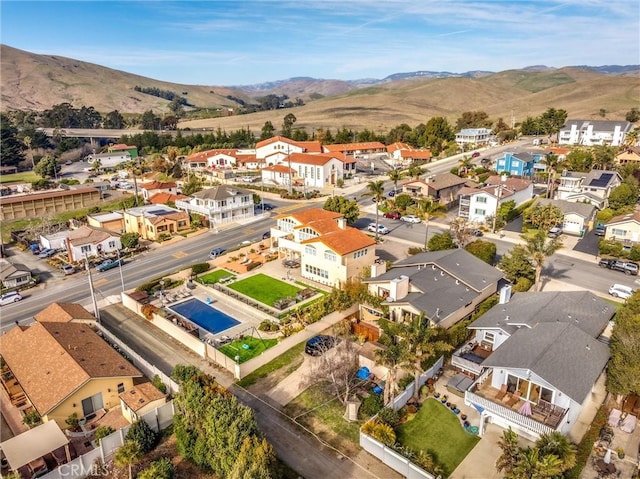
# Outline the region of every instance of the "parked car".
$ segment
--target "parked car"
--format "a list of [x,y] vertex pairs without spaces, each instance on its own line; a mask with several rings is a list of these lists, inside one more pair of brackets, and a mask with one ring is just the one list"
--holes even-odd
[[556,238],[560,236],[563,232],[563,231],[562,227],[558,226],[550,229],[549,233],[548,231],[548,236],[552,238]]
[[609,294],[616,297],[623,299],[627,299],[633,295],[634,291],[631,287],[619,284],[613,284],[609,289]]
[[600,224],[596,226],[595,231],[595,235],[598,236],[605,236],[606,232],[606,226],[604,225],[600,225]]
[[41,251],[38,255],[39,258],[42,259],[49,258],[56,254],[56,251],[57,250],[48,248]]
[[610,269],[623,272],[628,275],[638,275],[639,267],[637,263],[633,262],[627,262],[619,260],[613,259],[601,259],[598,266]]
[[478,229],[472,229],[470,234],[476,237],[482,237],[484,233],[483,232],[482,230]]
[[273,210],[273,206],[267,203],[261,204],[263,203],[260,203],[256,205],[256,209],[264,209],[264,211],[269,211]]
[[386,218],[396,220],[400,219],[401,217],[400,213],[396,211],[392,212],[388,212],[383,214],[383,217]]
[[75,273],[77,271],[75,267],[73,265],[67,264],[61,267],[62,272],[66,275],[70,275]]
[[263,232],[262,239],[265,240],[271,238],[271,233],[272,232],[268,231],[264,233]]
[[472,154],[472,158],[476,158],[480,156],[480,153],[479,152],[475,152]]
[[372,223],[367,226],[368,231],[381,234],[386,234],[390,233],[390,230],[385,226],[381,224],[376,225],[376,223]]
[[216,248],[210,251],[209,257],[210,259],[214,259],[220,256],[225,253],[226,250],[223,248]]
[[319,356],[328,350],[332,348],[338,343],[338,339],[332,336],[324,335],[317,335],[308,340],[305,346],[305,353],[314,356]]
[[400,218],[400,221],[416,224],[421,222],[420,218],[414,215],[405,215]]
[[1,306],[17,302],[22,300],[24,298],[17,292],[10,292],[0,296],[0,306]]
[[244,176],[246,177],[242,177],[242,181],[246,183],[252,183],[258,180],[258,177],[248,176]]
[[96,270],[99,272],[104,272],[117,267],[122,263],[122,260],[106,259],[106,260],[96,266]]

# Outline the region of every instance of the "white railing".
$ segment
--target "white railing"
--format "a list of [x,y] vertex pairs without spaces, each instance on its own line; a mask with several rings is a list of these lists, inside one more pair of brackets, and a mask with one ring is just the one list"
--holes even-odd
[[195,205],[186,201],[178,200],[174,203],[176,204],[176,208],[199,213],[208,216],[212,216],[216,213],[220,213],[227,212],[244,208],[252,206],[252,202],[243,202],[239,204],[234,204],[222,207],[210,207],[199,205]]
[[533,433],[538,436],[550,433],[554,431],[554,429],[539,422],[529,417],[523,415],[505,406],[503,406],[468,390],[465,393],[465,404],[474,404],[479,406],[489,413],[497,416]]
[[453,353],[451,363],[453,367],[456,367],[470,372],[474,374],[479,375],[482,371],[482,365],[461,357],[462,356],[457,355],[460,353]]

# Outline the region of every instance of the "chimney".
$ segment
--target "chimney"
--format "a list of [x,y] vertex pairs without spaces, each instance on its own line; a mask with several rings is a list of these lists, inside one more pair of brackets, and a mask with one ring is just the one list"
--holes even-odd
[[338,218],[337,222],[338,226],[341,230],[345,230],[347,227],[346,220],[343,216],[342,218]]
[[506,285],[500,289],[499,302],[499,304],[505,304],[509,302],[511,295],[512,290],[512,286],[510,285]]

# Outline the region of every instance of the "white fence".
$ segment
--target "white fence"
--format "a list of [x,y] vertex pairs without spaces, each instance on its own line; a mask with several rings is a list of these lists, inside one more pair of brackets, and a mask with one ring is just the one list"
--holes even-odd
[[[72,478],[81,479],[93,474],[100,475],[97,464],[99,461],[106,463],[112,459],[119,447],[124,444],[126,435],[130,427],[129,425],[101,439],[99,446],[83,455],[66,464],[62,465],[53,471],[41,477],[44,479],[55,479]],[[174,410],[173,400],[140,417],[140,419],[145,421],[154,432],[158,432],[173,424]]]
[[[388,466],[409,479],[434,479],[434,476],[425,471],[397,452],[365,434],[361,430],[359,435],[360,439],[360,446]],[[398,410],[403,407],[412,396],[414,391],[414,380],[406,387],[405,391],[394,399],[392,405],[393,409]],[[418,383],[420,387],[425,384],[428,379],[434,376],[443,367],[444,359],[442,355],[432,367],[418,378]]]
[[162,381],[167,387],[167,393],[174,394],[178,392],[179,386],[172,379],[161,371],[155,366],[149,363],[131,348],[124,343],[100,324],[96,323],[97,327],[103,336],[111,343],[117,345],[119,350],[123,351],[131,360],[148,378],[152,379],[154,375],[158,375]]

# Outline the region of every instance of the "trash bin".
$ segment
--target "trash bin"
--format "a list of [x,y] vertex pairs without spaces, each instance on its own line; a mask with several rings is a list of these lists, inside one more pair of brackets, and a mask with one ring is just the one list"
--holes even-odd
[[584,235],[585,231],[584,229],[583,229],[579,231],[581,232],[580,233],[579,235],[581,239]]

